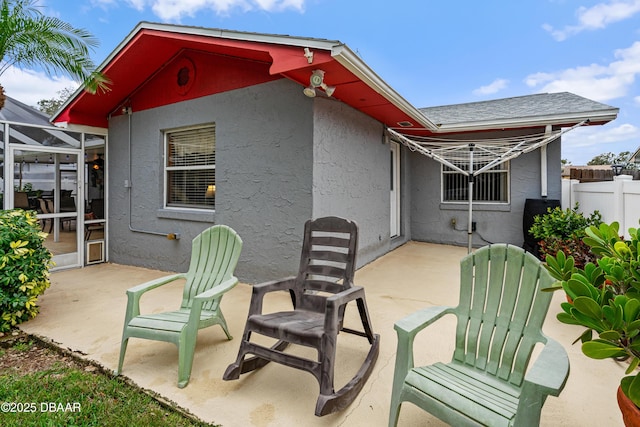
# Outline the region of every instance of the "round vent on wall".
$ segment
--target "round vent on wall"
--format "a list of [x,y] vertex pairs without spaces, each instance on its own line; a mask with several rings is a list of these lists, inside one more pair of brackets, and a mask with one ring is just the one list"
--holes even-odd
[[180,58],[177,63],[176,69],[175,79],[177,91],[180,95],[184,95],[188,93],[192,86],[195,80],[195,66],[193,62],[188,58]]

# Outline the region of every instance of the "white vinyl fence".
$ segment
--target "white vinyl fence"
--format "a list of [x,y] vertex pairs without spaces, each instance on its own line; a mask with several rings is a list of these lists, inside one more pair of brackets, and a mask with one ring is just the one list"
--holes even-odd
[[640,181],[634,180],[628,175],[615,176],[613,181],[589,182],[581,183],[577,180],[562,180],[562,196],[561,205],[563,209],[573,208],[577,202],[579,206],[578,210],[587,216],[597,209],[601,213],[603,222],[609,223],[616,221],[620,223],[620,231],[628,238],[628,228],[640,228]]

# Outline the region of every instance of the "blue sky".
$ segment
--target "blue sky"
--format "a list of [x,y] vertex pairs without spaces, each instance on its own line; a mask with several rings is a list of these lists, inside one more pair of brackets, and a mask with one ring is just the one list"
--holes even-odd
[[[416,107],[436,106],[526,95],[535,93],[568,91],[619,108],[619,118],[606,126],[579,129],[566,134],[563,140],[563,157],[576,165],[585,163],[596,155],[606,152],[635,151],[640,145],[640,71],[640,0],[521,0],[449,1],[401,0],[391,1],[331,0],[38,0],[44,13],[57,16],[75,26],[87,29],[99,39],[101,44],[92,55],[97,64],[101,63],[140,21],[163,22],[234,30],[339,40],[349,46],[384,80]],[[55,97],[57,91],[75,84],[63,76],[48,78],[36,70],[8,71],[0,77],[8,95],[32,105],[40,99]]]

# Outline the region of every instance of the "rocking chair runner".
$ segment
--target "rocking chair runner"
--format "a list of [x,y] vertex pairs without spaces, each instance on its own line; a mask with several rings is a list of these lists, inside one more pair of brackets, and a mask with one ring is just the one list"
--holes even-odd
[[[217,225],[207,229],[193,239],[191,260],[188,272],[163,277],[137,286],[127,290],[128,301],[122,339],[117,375],[121,372],[129,338],[140,338],[175,343],[179,348],[178,388],[186,387],[190,378],[198,330],[218,324],[222,327],[228,340],[232,339],[220,307],[222,296],[239,282],[233,275],[242,247],[242,240],[232,228],[222,225]],[[140,314],[140,299],[144,293],[178,279],[186,279],[181,306],[175,311],[153,314]]]
[[[227,380],[238,379],[241,374],[260,368],[271,361],[312,373],[320,385],[320,393],[316,405],[315,415],[320,416],[341,410],[353,401],[371,373],[379,352],[379,335],[373,334],[365,299],[364,289],[353,285],[357,247],[357,226],[354,222],[335,217],[328,217],[306,222],[299,272],[296,277],[254,285],[247,322],[236,362],[228,366],[223,378]],[[334,390],[334,372],[337,338],[340,331],[366,337],[370,345],[370,350],[363,364],[351,381],[338,391]],[[275,291],[290,291],[294,308],[290,311],[263,314],[263,299],[266,293]],[[346,305],[355,299],[364,331],[357,331],[343,327],[343,318]],[[316,348],[318,353],[318,360],[312,360],[283,352],[290,343]],[[253,332],[279,340],[270,348],[249,341]],[[248,353],[256,356],[245,360]]]
[[[539,291],[552,285],[555,281],[537,258],[518,247],[496,244],[479,249],[461,260],[461,278],[460,301],[457,307],[431,307],[410,315],[394,324],[398,337],[398,343],[389,421],[389,427],[396,426],[402,402],[409,401],[451,425],[460,426],[538,426],[542,407],[548,395],[559,395],[568,377],[569,363],[566,352],[560,344],[544,335],[541,330],[551,299],[551,293]],[[422,330],[444,315],[449,313],[457,315],[456,343],[453,359],[449,364],[437,363],[428,366],[414,367],[414,338]],[[546,344],[531,369],[526,371],[535,344],[540,342]]]

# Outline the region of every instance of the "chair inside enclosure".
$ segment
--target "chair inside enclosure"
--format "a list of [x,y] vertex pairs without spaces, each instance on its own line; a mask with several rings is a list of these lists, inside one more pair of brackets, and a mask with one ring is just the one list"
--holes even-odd
[[[52,201],[46,199],[40,198],[38,199],[39,209],[42,214],[48,214],[53,213],[54,210],[52,205]],[[52,233],[53,225],[54,218],[45,218],[41,219],[43,232],[48,226],[48,233]]]
[[[85,216],[85,221],[101,220],[105,219],[104,212],[104,199],[92,199],[89,205],[89,212]],[[90,240],[91,236],[93,232],[101,231],[104,232],[104,222],[85,222],[85,240]]]

